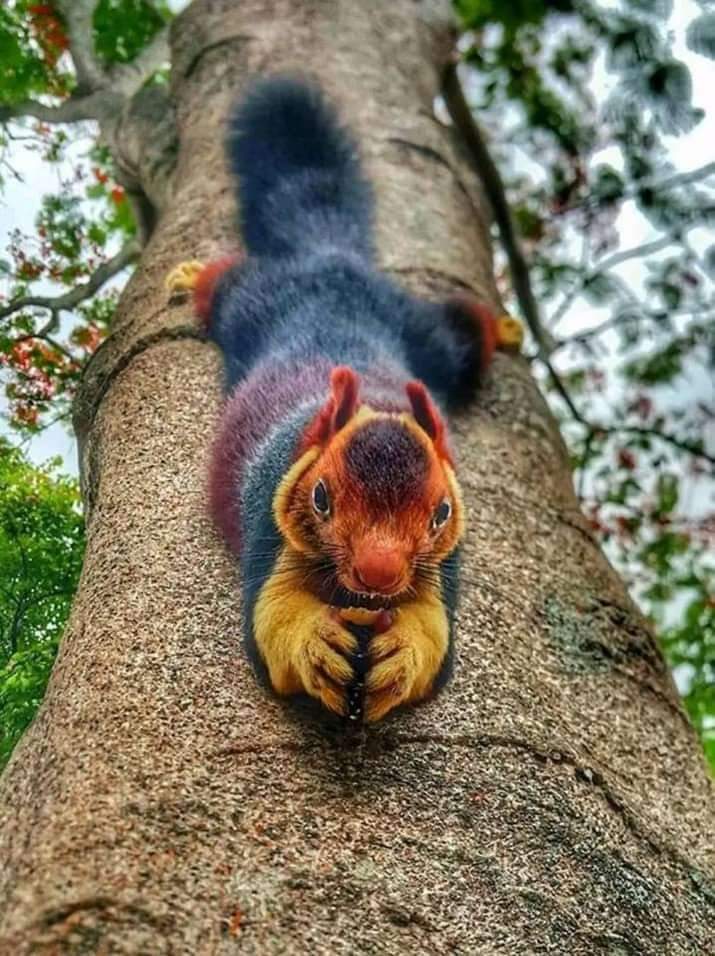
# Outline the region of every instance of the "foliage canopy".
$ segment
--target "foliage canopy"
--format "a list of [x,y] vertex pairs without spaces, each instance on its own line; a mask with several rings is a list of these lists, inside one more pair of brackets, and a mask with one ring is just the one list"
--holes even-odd
[[[715,249],[707,240],[715,209],[715,162],[681,173],[672,162],[673,138],[695,129],[704,113],[693,105],[689,67],[675,56],[670,0],[599,3],[580,0],[500,2],[496,0],[456,0],[464,24],[463,51],[475,115],[488,131],[510,197],[515,224],[528,259],[542,322],[555,343],[547,362],[536,352],[535,368],[550,396],[572,452],[582,504],[595,531],[646,613],[656,620],[663,649],[676,672],[691,717],[715,767],[715,645],[713,641],[715,517],[710,480],[715,459],[704,438],[715,417],[711,385],[715,362]],[[685,32],[688,48],[697,55],[714,56],[715,18],[705,1]],[[506,298],[514,300],[506,267],[502,282]],[[599,319],[584,329],[584,308]],[[643,237],[624,248],[629,233]]]
[[17,448],[0,438],[0,767],[4,764],[41,701],[78,580],[84,548],[84,530],[76,481],[60,473],[60,460],[52,461],[42,468],[32,467]]

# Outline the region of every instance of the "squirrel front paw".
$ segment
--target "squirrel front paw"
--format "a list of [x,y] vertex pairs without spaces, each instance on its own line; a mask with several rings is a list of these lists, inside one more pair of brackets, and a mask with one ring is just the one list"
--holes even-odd
[[370,666],[366,677],[364,715],[368,722],[378,721],[391,710],[403,704],[422,700],[430,694],[447,652],[449,637],[447,620],[441,605],[404,607],[398,611],[394,625],[387,631],[372,638],[370,642]]
[[371,640],[370,648],[370,667],[366,680],[366,692],[364,710],[365,719],[369,722],[374,722],[379,720],[394,708],[426,695],[418,693],[418,686],[428,689],[435,674],[425,672],[425,663],[417,645],[398,630],[394,630]]
[[[260,652],[267,668],[271,683],[277,694],[288,695],[303,692],[317,699],[329,710],[339,715],[345,715],[347,711],[347,688],[354,676],[351,660],[357,648],[357,640],[341,623],[336,614],[326,605],[320,604],[317,611],[301,614],[299,608],[295,608],[296,614],[289,619],[271,618],[266,628],[259,627],[256,636]],[[283,606],[278,613],[282,616]]]
[[318,616],[301,641],[295,645],[293,660],[293,667],[305,692],[321,701],[326,708],[339,715],[345,715],[347,711],[347,688],[354,675],[353,668],[349,660],[357,649],[357,639],[342,626],[336,616],[329,612]]
[[[425,595],[419,600],[391,610],[339,609],[327,605],[297,585],[290,575],[295,571],[286,555],[281,555],[275,570],[262,589],[253,612],[253,632],[256,648],[266,667],[271,685],[279,695],[307,693],[336,715],[353,717],[353,695],[360,689],[360,713],[367,722],[375,722],[394,708],[429,696],[446,658],[449,645],[449,624],[444,606],[437,594]],[[368,628],[366,648],[355,632]]]

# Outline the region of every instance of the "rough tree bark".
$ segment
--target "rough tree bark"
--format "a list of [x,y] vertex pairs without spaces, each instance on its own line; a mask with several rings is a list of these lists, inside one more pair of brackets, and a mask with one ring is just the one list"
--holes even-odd
[[442,2],[333,0],[197,0],[173,25],[171,91],[179,148],[171,178],[166,178],[173,136],[156,134],[143,109],[125,110],[120,144],[159,213],[158,224],[121,302],[114,333],[89,366],[76,412],[88,519],[88,548],[81,586],[44,705],[3,778],[0,842],[1,953],[436,953],[701,954],[713,951],[712,800],[699,749],[650,632],[599,550],[577,508],[563,444],[523,361],[500,357],[477,405],[455,425],[470,516],[456,679],[440,700],[391,719],[352,744],[303,719],[258,688],[238,645],[240,609],[235,569],[205,515],[203,488],[206,452],[220,400],[218,355],[196,337],[187,303],[167,304],[163,276],[179,259],[212,256],[233,241],[234,199],[223,165],[221,124],[230,101],[256,72],[306,69],[321,80],[357,131],[379,194],[379,242],[383,266],[414,288],[437,296],[462,285],[493,301],[487,227],[478,188],[450,133],[434,121],[430,106],[453,38]]

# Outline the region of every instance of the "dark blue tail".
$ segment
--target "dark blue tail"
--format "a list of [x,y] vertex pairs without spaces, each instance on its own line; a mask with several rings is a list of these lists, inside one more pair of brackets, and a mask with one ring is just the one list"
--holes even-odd
[[312,251],[319,247],[343,249],[368,257],[372,257],[372,196],[370,186],[364,178],[352,138],[340,125],[334,112],[316,87],[280,77],[260,82],[239,105],[231,122],[228,140],[228,155],[233,172],[238,176],[243,238],[249,253],[258,256],[283,256]]

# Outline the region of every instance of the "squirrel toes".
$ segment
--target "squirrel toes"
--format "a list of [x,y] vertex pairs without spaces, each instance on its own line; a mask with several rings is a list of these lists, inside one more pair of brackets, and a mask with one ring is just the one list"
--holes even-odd
[[228,158],[238,182],[242,234],[247,254],[207,265],[183,263],[166,280],[172,290],[193,288],[196,311],[224,356],[227,396],[212,454],[209,485],[211,513],[241,565],[247,650],[258,671],[280,695],[307,694],[339,716],[376,722],[395,707],[434,695],[448,677],[452,653],[459,543],[464,531],[464,510],[443,412],[468,402],[499,344],[519,347],[522,326],[463,296],[439,305],[413,297],[377,270],[372,241],[373,200],[353,142],[317,88],[280,77],[259,83],[238,106],[229,127]]

